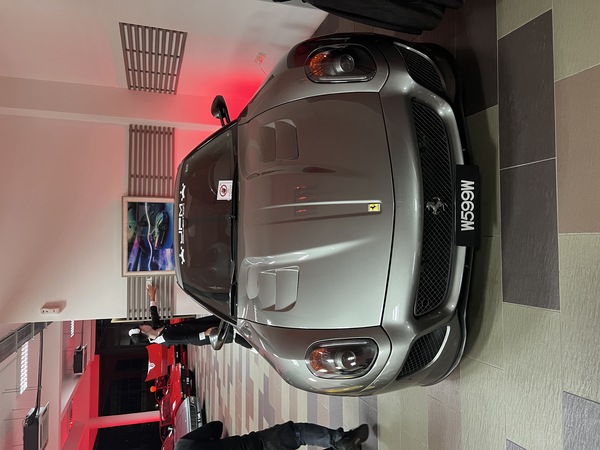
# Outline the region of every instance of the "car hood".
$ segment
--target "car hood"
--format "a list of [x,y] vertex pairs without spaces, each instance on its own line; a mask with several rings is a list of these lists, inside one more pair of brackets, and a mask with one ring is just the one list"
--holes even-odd
[[239,177],[238,318],[274,326],[300,328],[357,328],[380,325],[386,291],[392,239],[394,208],[390,159],[379,97],[372,93],[347,93],[310,98],[287,103],[269,110],[240,125],[238,131]]

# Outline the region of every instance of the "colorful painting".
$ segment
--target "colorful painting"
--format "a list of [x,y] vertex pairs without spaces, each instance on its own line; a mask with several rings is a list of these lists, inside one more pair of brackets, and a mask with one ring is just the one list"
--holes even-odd
[[137,197],[123,197],[123,276],[144,276],[174,273],[173,224],[173,203],[171,199]]

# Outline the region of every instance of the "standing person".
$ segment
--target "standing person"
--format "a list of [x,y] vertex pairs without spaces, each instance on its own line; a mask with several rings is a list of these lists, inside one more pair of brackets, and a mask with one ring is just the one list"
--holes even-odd
[[311,445],[332,450],[361,450],[361,444],[368,438],[369,430],[367,424],[362,424],[358,428],[345,432],[340,428],[335,430],[311,423],[295,423],[291,421],[268,428],[264,430],[239,436],[231,436],[221,439],[223,428],[223,423],[219,421],[213,421],[185,435],[176,443],[175,450],[294,450],[303,445]]
[[[147,290],[150,300],[150,310],[152,321],[150,325],[143,324],[129,330],[129,336],[134,343],[149,342],[168,346],[182,344],[198,345],[199,346],[210,344],[210,334],[216,332],[221,321],[218,317],[211,315],[189,320],[174,324],[165,324],[160,318],[158,311],[156,300],[156,286],[148,285]],[[234,341],[239,344],[247,348],[252,348],[250,344],[238,334],[234,332],[225,338],[227,343]]]

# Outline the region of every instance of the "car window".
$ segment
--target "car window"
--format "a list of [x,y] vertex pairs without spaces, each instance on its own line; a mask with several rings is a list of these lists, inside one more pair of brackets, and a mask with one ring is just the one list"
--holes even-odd
[[234,127],[229,127],[190,154],[181,164],[177,198],[179,214],[179,223],[177,240],[179,248],[179,255],[177,263],[182,286],[188,293],[212,309],[227,315],[231,314],[230,291],[234,266],[232,262],[232,201],[217,200],[219,182],[233,179],[233,163]]

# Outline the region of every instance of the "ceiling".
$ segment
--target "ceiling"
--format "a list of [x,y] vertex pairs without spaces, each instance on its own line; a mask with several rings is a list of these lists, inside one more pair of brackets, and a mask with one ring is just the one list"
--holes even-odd
[[[301,6],[300,0],[296,0],[291,4],[259,0],[106,0],[101,1],[57,0],[42,2],[38,0],[0,0],[0,76],[127,88],[118,23],[123,22],[188,32],[178,90],[178,94],[212,96],[218,93],[225,95],[253,92],[276,62],[292,45],[310,36],[325,18],[326,13],[308,6]],[[266,54],[261,64],[256,61],[259,53]]]

